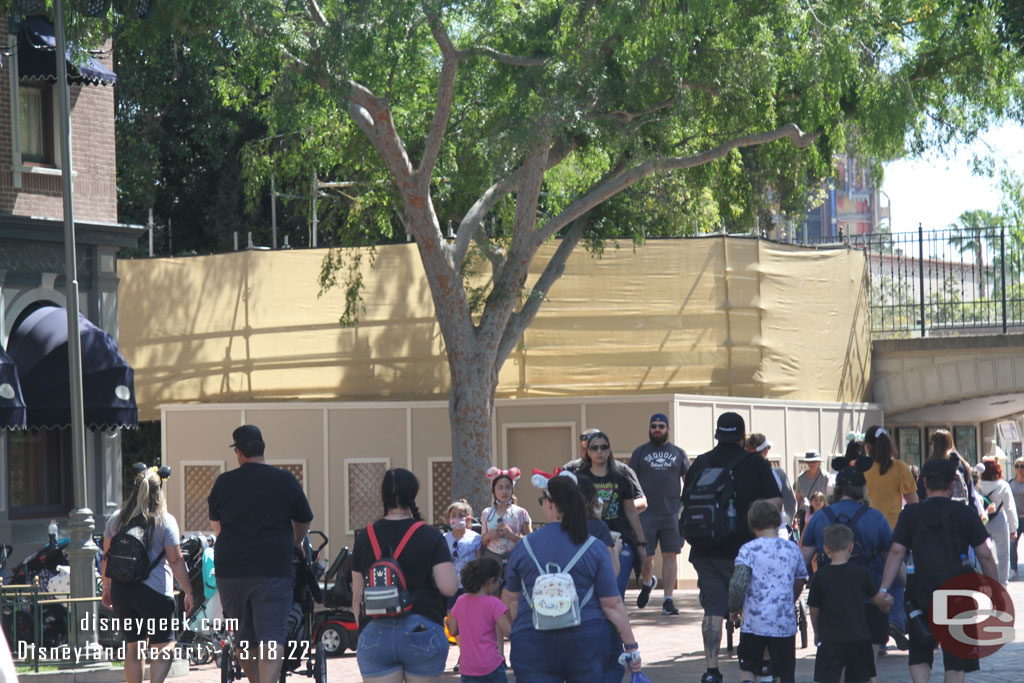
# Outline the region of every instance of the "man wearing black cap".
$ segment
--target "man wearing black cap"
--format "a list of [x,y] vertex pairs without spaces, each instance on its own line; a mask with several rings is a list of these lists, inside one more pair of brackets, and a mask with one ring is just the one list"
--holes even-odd
[[[945,582],[963,571],[963,558],[972,547],[984,574],[998,582],[998,571],[992,551],[987,545],[988,533],[974,509],[951,501],[958,462],[945,459],[930,459],[921,468],[928,499],[921,502],[907,504],[899,514],[881,584],[881,590],[886,591],[892,588],[904,559],[908,559],[907,598],[909,603],[927,613],[932,603],[932,593]],[[908,658],[910,675],[913,683],[922,683],[930,680],[935,644],[923,641],[913,625],[909,625],[910,644]],[[979,659],[961,658],[943,648],[945,681],[963,681],[965,673],[979,670]],[[911,562],[915,572],[910,574]]]
[[[294,575],[292,548],[302,542],[314,515],[297,479],[289,472],[266,463],[264,457],[265,445],[260,430],[251,424],[234,429],[232,447],[239,466],[220,475],[214,483],[208,499],[210,524],[217,537],[214,552],[217,586],[226,617],[239,620],[236,646],[251,656],[240,660],[242,667],[251,683],[270,683],[279,679],[286,636],[287,618],[292,606]],[[276,641],[277,647],[266,645]]]
[[[854,532],[854,552],[848,562],[866,566],[877,586],[881,580],[892,537],[891,528],[883,513],[862,503],[867,492],[867,483],[862,471],[854,466],[845,466],[837,474],[833,493],[836,502],[813,514],[807,524],[801,539],[802,554],[810,572],[815,555],[824,562],[824,532],[826,527],[835,524],[845,524]],[[885,644],[889,637],[889,617],[868,599],[863,601],[868,633],[876,660],[880,646]],[[894,599],[902,599],[901,591]]]
[[654,572],[654,552],[660,546],[662,557],[662,571],[664,598],[662,613],[668,615],[679,615],[672,598],[677,575],[677,556],[683,546],[679,530],[679,519],[681,480],[689,467],[689,461],[684,451],[668,441],[669,425],[667,415],[658,412],[649,419],[649,441],[633,450],[629,466],[636,472],[647,500],[647,507],[639,515],[647,546],[647,555],[642,567],[640,591],[636,605],[641,608],[645,607],[657,582]]
[[[722,683],[723,679],[717,665],[724,619],[728,616],[728,591],[735,561],[741,546],[754,538],[747,522],[747,510],[756,499],[767,499],[782,508],[782,497],[769,463],[757,454],[744,450],[745,422],[738,413],[726,412],[719,416],[715,433],[716,447],[695,459],[685,476],[682,497],[684,507],[682,524],[691,547],[689,558],[698,576],[699,599],[704,612],[702,632],[707,669],[700,683]],[[707,498],[703,494],[724,480],[729,484],[722,490],[732,492],[728,502],[718,497]],[[708,534],[706,523],[718,529],[718,520],[728,520],[728,532]],[[701,538],[689,530],[699,530]]]

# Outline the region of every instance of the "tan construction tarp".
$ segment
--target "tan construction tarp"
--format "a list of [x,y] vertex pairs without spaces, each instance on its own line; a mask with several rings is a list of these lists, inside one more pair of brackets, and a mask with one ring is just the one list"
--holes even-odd
[[[630,242],[609,246],[600,258],[578,249],[500,374],[498,397],[597,395],[636,392],[711,394],[816,401],[862,401],[866,395],[870,353],[863,254],[847,249],[812,250],[750,239],[714,238],[651,241],[635,250]],[[344,293],[338,288],[319,298],[317,280],[325,250],[247,251],[210,256],[120,261],[120,347],[134,370],[140,419],[158,419],[160,404],[300,399],[304,400],[433,399],[446,397],[449,379],[441,335],[414,244],[379,247],[374,269],[363,266],[365,309],[356,328],[341,328]],[[537,277],[555,245],[547,245],[533,266],[531,280]]]

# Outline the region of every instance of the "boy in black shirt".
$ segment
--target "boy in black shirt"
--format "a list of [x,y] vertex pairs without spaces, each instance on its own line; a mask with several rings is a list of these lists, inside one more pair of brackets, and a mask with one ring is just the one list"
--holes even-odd
[[863,605],[864,598],[868,598],[883,612],[888,613],[892,600],[888,593],[878,590],[878,584],[865,566],[848,562],[854,547],[854,533],[847,525],[837,524],[824,529],[824,548],[832,563],[818,569],[811,581],[808,603],[817,648],[814,677],[815,683],[839,683],[844,670],[846,683],[866,683],[876,675],[873,653]]

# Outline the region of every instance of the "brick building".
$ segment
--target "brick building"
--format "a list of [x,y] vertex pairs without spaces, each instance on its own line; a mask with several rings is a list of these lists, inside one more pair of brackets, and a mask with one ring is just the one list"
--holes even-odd
[[[0,345],[17,367],[28,416],[28,429],[0,429],[0,536],[16,546],[15,555],[45,541],[48,521],[55,518],[66,536],[66,515],[73,505],[69,400],[66,388],[41,388],[40,367],[56,377],[62,372],[33,357],[41,347],[42,324],[29,335],[28,324],[51,311],[50,326],[60,318],[52,308],[65,306],[65,271],[58,87],[52,23],[42,17],[10,17],[0,72]],[[137,243],[142,227],[117,224],[113,73],[110,43],[97,53],[68,57],[72,172],[80,305],[83,321],[83,348],[118,338],[116,253]],[[86,356],[84,390],[87,395],[86,434],[88,504],[100,522],[121,499],[119,423],[131,423],[134,395],[130,368],[112,371],[123,375],[106,389],[88,377],[107,362]],[[50,354],[58,367],[66,352],[67,322],[63,323],[64,346],[56,345]],[[111,406],[95,406],[90,392],[111,396]],[[129,396],[117,409],[115,394]]]

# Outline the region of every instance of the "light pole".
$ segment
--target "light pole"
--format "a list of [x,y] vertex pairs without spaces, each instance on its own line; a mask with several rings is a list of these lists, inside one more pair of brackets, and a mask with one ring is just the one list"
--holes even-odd
[[[72,170],[69,91],[68,87],[65,30],[63,10],[64,0],[55,0],[55,22],[56,60],[60,117],[61,171],[62,181],[68,338],[72,448],[72,467],[74,487],[74,509],[69,513],[71,542],[67,550],[71,569],[71,598],[95,598],[94,560],[98,549],[92,539],[95,524],[92,511],[88,506],[87,465],[85,447],[85,433],[82,378],[81,340],[79,322],[79,297],[72,187]],[[73,629],[79,647],[96,647],[96,632],[94,628],[80,629],[77,622]],[[95,607],[95,603],[86,603],[86,615],[91,615]],[[73,609],[70,614],[81,616]]]

